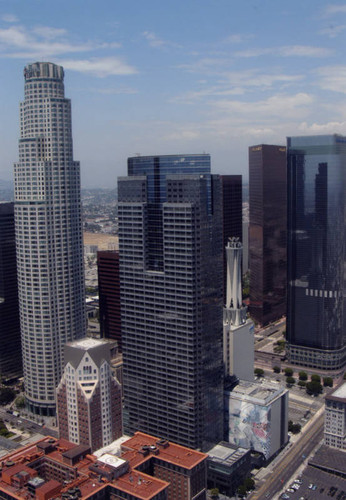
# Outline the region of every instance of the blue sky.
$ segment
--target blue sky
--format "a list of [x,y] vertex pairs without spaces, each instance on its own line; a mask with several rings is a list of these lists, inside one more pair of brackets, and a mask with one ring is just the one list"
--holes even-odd
[[115,187],[117,175],[126,175],[126,158],[139,153],[143,155],[209,152],[212,157],[213,173],[242,174],[247,179],[247,146],[260,143],[285,144],[287,135],[307,135],[329,133],[346,133],[346,2],[320,0],[105,0],[0,0],[0,179],[11,180],[14,161],[18,159],[19,101],[23,99],[23,67],[30,62],[49,60],[65,67],[65,94],[72,100],[73,120],[74,157],[81,162],[82,185],[86,187]]

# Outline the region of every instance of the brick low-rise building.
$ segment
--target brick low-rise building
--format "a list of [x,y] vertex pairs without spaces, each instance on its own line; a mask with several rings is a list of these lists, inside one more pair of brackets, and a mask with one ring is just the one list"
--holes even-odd
[[64,439],[45,438],[3,457],[3,463],[0,479],[0,499],[14,499],[19,500],[23,498],[57,499],[123,500],[206,500],[206,471],[207,455],[203,453],[139,432],[122,444],[118,456],[106,453],[98,457],[90,454],[90,447],[83,445],[76,445]]

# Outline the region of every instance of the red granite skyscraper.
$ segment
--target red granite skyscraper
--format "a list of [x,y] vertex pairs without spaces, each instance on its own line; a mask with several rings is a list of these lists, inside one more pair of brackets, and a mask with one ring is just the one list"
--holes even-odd
[[119,266],[119,252],[116,250],[109,250],[107,251],[97,251],[98,278],[99,292],[100,328],[102,337],[117,340],[120,352],[122,350],[121,337],[121,324],[120,301],[120,289]]

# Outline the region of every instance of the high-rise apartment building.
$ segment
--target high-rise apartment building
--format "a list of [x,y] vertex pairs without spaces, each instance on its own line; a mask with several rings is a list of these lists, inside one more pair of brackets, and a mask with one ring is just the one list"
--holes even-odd
[[158,435],[190,447],[205,449],[223,438],[223,414],[222,311],[222,213],[220,178],[210,174],[210,155],[177,155],[128,158],[128,177],[118,179],[119,240],[125,407],[124,414],[125,432],[143,431]]
[[320,369],[339,370],[346,365],[346,315],[345,311],[346,283],[345,265],[346,261],[346,137],[335,135],[327,136],[293,137],[288,138],[288,299],[287,326],[288,354],[290,362]]
[[15,219],[20,315],[25,392],[28,407],[32,412],[47,415],[55,415],[55,390],[61,378],[63,366],[63,346],[67,342],[85,335],[84,275],[81,218],[79,163],[73,160],[71,117],[71,102],[64,97],[63,68],[51,63],[39,62],[27,65],[24,71],[25,85],[25,98],[20,107],[19,161],[15,165]]
[[0,330],[1,334],[0,339],[0,375],[2,380],[10,379],[22,376],[21,347],[18,296],[15,243],[14,208],[14,203],[0,203]]
[[250,305],[249,309],[251,317],[262,326],[278,319],[286,313],[286,266],[287,262],[286,253],[286,227],[287,223],[286,186],[286,147],[271,145],[257,145],[249,148],[249,204],[250,214],[249,237],[250,298]]
[[60,437],[78,444],[89,445],[93,451],[105,446],[122,436],[122,401],[120,384],[113,375],[111,367],[110,344],[106,341],[89,338],[85,338],[66,344],[65,349],[65,366],[63,375],[57,390],[57,406],[59,433]]
[[99,295],[99,316],[101,337],[116,340],[120,351],[122,350],[121,337],[121,317],[120,294],[119,259],[119,250],[104,250],[97,252],[98,285]]

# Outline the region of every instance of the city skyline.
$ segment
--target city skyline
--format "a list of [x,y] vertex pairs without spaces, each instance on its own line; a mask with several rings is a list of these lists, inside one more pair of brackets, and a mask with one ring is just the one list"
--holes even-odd
[[14,111],[21,88],[14,78],[25,64],[44,60],[62,65],[66,69],[69,94],[74,103],[75,152],[82,164],[82,186],[115,187],[117,176],[126,174],[126,157],[137,154],[181,154],[207,151],[213,157],[213,171],[222,174],[242,174],[247,181],[247,147],[251,144],[267,143],[284,145],[286,136],[325,133],[345,133],[346,122],[345,67],[342,63],[342,48],[346,35],[346,6],[340,3],[309,0],[303,3],[294,0],[288,4],[273,1],[231,2],[226,0],[165,4],[164,9],[158,0],[119,2],[104,0],[99,3],[75,1],[72,5],[64,0],[58,3],[13,1],[4,0],[0,7],[0,46],[2,61],[2,91],[0,98],[2,113],[0,179],[11,180],[11,159],[15,158],[18,133],[18,119]]

